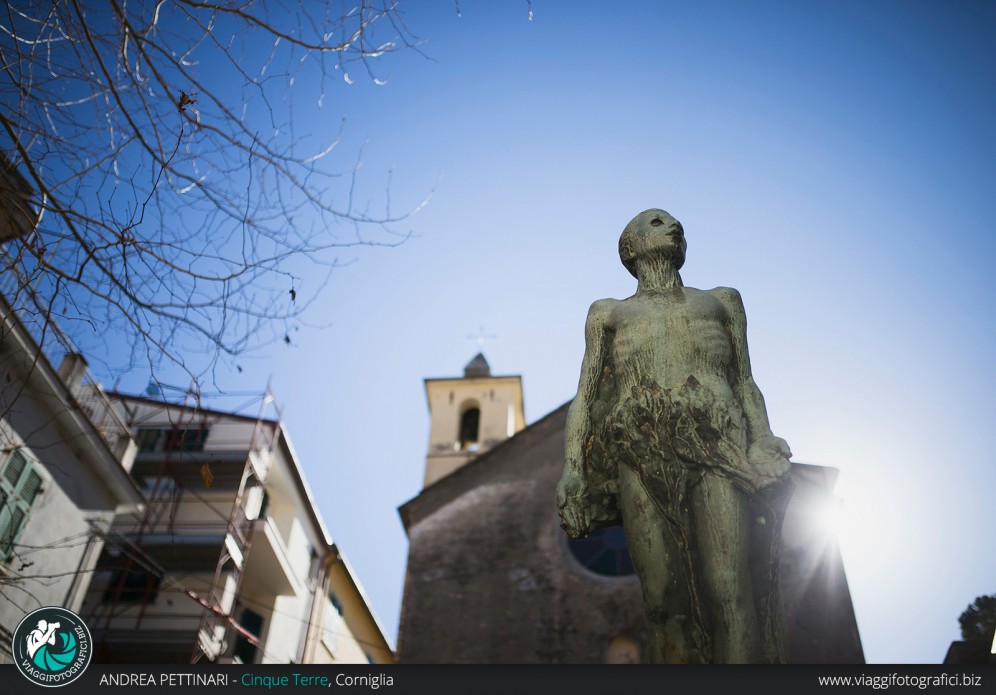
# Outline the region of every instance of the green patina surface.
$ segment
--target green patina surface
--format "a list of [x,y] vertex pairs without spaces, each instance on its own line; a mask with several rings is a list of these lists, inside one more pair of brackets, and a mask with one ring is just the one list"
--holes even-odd
[[564,529],[578,538],[601,526],[622,522],[641,583],[652,630],[652,661],[687,663],[782,662],[786,661],[777,574],[781,524],[791,491],[788,445],[770,432],[763,399],[751,375],[746,340],[746,317],[738,291],[722,287],[707,291],[683,287],[679,273],[688,246],[680,223],[663,210],[652,209],[639,214],[626,226],[619,243],[622,262],[638,280],[637,293],[625,300],[601,300],[591,305],[586,326],[586,348],[579,388],[567,420],[565,470],[558,489],[558,504]]

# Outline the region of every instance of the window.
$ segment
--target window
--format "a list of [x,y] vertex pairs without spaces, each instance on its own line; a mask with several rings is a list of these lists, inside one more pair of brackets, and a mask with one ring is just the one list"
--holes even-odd
[[572,554],[581,564],[594,573],[606,576],[627,576],[635,573],[622,526],[609,526],[597,530],[584,539],[568,539],[568,545]]
[[322,637],[322,641],[330,652],[334,654],[337,647],[339,635],[342,631],[344,626],[342,617],[343,609],[342,604],[334,593],[330,597],[329,604],[326,608]]
[[[239,620],[239,624],[258,641],[261,634],[264,620],[263,616],[245,607],[242,612]],[[233,652],[234,655],[240,659],[241,663],[248,664],[254,663],[258,647],[243,634],[238,634]]]
[[313,588],[317,580],[322,564],[321,558],[315,549],[311,547],[310,554],[310,560],[308,574],[308,582],[309,588]]
[[111,581],[105,590],[102,602],[108,603],[112,602],[125,603],[143,603],[153,601],[158,593],[161,578],[149,572],[141,571],[120,571],[115,573]]
[[21,450],[17,449],[7,459],[0,470],[0,561],[6,561],[12,554],[17,540],[25,526],[32,507],[41,491],[42,479],[35,466]]
[[141,428],[136,431],[135,441],[139,452],[155,452],[158,448],[159,442],[164,430],[159,429]]
[[139,452],[174,451],[199,451],[203,450],[209,431],[208,427],[184,428],[183,429],[143,428],[138,429],[135,437]]
[[461,417],[460,426],[460,450],[473,450],[474,445],[478,444],[479,438],[480,410],[475,407],[466,410]]
[[204,445],[209,431],[207,428],[194,428],[192,429],[179,429],[170,431],[165,444],[165,450],[170,451],[200,451],[204,449]]

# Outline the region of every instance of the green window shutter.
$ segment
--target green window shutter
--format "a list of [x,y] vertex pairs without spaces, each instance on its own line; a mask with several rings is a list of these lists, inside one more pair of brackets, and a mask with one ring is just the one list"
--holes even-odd
[[9,523],[0,538],[0,558],[8,559],[12,551],[14,543],[21,530],[26,515],[21,507],[13,507]]
[[[6,490],[0,488],[0,539],[6,538],[13,519],[13,506],[8,504],[9,496]],[[0,550],[0,561],[7,556]]]
[[25,502],[30,507],[40,491],[42,479],[40,475],[34,470],[30,470],[23,477],[18,494],[19,498]]
[[0,474],[0,496],[3,502],[0,512],[0,561],[6,561],[10,556],[17,540],[25,526],[32,507],[41,491],[42,478],[25,454],[20,450],[15,450],[4,465]]
[[12,487],[16,486],[21,475],[27,466],[28,462],[26,457],[21,450],[15,450],[9,458],[4,468],[3,476],[3,480]]
[[6,560],[8,555],[9,543],[3,540],[12,537],[13,516],[16,505],[15,489],[22,470],[26,463],[22,456],[17,455],[21,452],[15,451],[0,469],[0,499],[3,503],[0,507],[0,561]]

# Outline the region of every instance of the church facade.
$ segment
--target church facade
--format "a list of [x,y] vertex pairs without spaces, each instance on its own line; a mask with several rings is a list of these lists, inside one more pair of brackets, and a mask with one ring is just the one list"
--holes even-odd
[[[520,377],[492,376],[482,354],[468,364],[463,378],[425,380],[432,422],[425,489],[399,509],[410,543],[397,648],[400,663],[648,663],[648,630],[639,581],[633,571],[621,527],[604,528],[583,541],[570,540],[560,527],[554,493],[564,467],[564,436],[568,403],[525,428]],[[793,463],[792,476],[797,487],[785,519],[780,571],[792,663],[863,663],[864,659],[841,557],[834,539],[817,522],[818,512],[834,502],[835,469]]]

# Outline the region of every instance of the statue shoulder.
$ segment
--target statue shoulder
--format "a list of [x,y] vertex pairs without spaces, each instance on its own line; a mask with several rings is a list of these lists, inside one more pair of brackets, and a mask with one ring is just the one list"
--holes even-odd
[[620,304],[620,300],[608,298],[598,300],[593,302],[588,311],[588,321],[603,324],[608,320],[613,310]]
[[745,314],[742,298],[740,293],[737,289],[728,287],[717,287],[707,291],[725,305],[728,310],[732,310],[741,315]]

